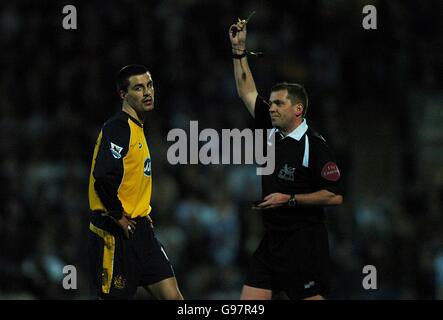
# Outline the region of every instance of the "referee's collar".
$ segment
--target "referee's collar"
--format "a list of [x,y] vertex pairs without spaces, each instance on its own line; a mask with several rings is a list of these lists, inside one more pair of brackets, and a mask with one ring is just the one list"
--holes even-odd
[[304,119],[302,123],[296,128],[291,132],[285,136],[279,129],[275,128],[273,129],[275,133],[279,133],[284,138],[289,137],[298,141],[301,139],[308,129],[308,127],[306,119]]

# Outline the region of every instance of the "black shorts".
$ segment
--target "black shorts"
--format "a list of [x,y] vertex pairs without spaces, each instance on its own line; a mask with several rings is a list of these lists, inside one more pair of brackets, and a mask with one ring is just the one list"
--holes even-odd
[[252,260],[245,284],[252,287],[285,292],[290,299],[302,299],[319,294],[325,296],[329,289],[329,246],[327,230],[324,224],[312,224],[293,231],[277,232],[267,231],[259,246],[253,255]]
[[152,225],[147,217],[135,219],[136,223],[136,231],[127,239],[122,229],[108,216],[97,213],[92,213],[89,228],[89,255],[91,292],[94,297],[108,299],[131,299],[136,292],[138,286],[146,286],[174,276],[174,272],[167,256],[162,246],[155,236]]

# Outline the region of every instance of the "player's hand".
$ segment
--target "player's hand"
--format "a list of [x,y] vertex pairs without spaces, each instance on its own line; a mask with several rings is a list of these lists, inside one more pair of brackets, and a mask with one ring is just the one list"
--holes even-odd
[[266,210],[280,207],[288,203],[289,200],[291,196],[286,194],[278,193],[273,193],[268,195],[267,195],[261,203],[255,205],[252,209],[259,210]]
[[236,49],[240,51],[244,51],[245,49],[246,35],[247,35],[246,26],[246,20],[240,20],[235,24],[231,25],[229,29],[229,35],[231,43],[233,49]]
[[136,222],[130,219],[129,219],[123,214],[121,218],[119,220],[115,220],[117,224],[121,227],[126,237],[129,239],[129,235],[133,233],[134,233],[135,229]]

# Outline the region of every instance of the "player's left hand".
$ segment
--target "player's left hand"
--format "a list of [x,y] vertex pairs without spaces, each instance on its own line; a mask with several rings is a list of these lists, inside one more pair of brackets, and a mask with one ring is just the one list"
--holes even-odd
[[291,196],[286,194],[278,193],[274,193],[267,195],[262,202],[254,206],[252,209],[260,210],[264,210],[276,208],[280,207],[288,203],[289,200]]

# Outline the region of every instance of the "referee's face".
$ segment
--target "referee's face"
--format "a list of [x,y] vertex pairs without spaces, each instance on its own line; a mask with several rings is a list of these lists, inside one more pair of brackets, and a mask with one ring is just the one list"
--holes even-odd
[[281,90],[272,92],[270,96],[270,108],[269,110],[272,123],[273,126],[283,131],[284,132],[291,131],[296,123],[297,119],[297,108],[293,105],[291,101],[288,97],[288,92],[285,88],[285,90]]
[[126,93],[124,98],[127,102],[137,113],[141,113],[149,111],[154,109],[154,89],[152,77],[149,73],[143,73],[145,74],[135,75],[129,77],[129,85]]

